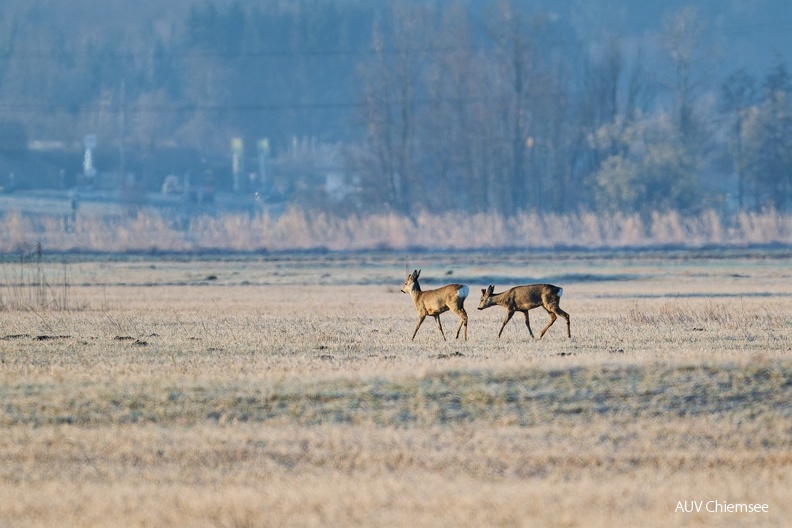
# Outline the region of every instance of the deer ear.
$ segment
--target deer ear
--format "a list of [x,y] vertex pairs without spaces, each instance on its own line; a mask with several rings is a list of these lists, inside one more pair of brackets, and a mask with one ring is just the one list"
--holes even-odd
[[487,290],[489,294],[492,294],[494,290],[494,285],[490,285]]
[[416,279],[420,276],[421,270],[417,270],[415,273],[415,277]]
[[487,290],[486,289],[482,289],[482,291],[481,289],[482,295],[486,295]]

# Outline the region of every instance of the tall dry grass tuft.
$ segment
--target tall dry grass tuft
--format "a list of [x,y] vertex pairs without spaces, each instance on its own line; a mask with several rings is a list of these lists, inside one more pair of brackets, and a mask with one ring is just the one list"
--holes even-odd
[[781,243],[788,243],[792,236],[792,217],[771,210],[759,213],[755,212],[742,212],[737,215],[732,230],[733,236],[739,237],[742,242],[748,244]]
[[64,263],[59,270],[54,270],[42,260],[43,250],[41,243],[36,243],[34,247],[25,249],[20,252],[18,259],[11,263],[0,264],[0,276],[2,280],[0,287],[0,311],[11,310],[68,310],[72,308],[70,300],[71,283],[68,265]]
[[677,212],[661,213],[654,212],[651,216],[650,238],[654,240],[659,244],[684,244],[686,241],[691,240],[689,231],[686,224]]
[[141,211],[134,215],[81,215],[72,227],[58,215],[31,216],[12,212],[0,218],[0,251],[13,253],[38,241],[55,251],[76,250],[117,252],[161,250],[166,251],[187,251],[208,248],[234,251],[327,249],[331,250],[404,249],[419,247],[448,250],[514,247],[546,249],[563,246],[574,246],[588,248],[648,247],[666,245],[697,247],[708,245],[737,246],[763,244],[792,244],[792,216],[773,211],[743,212],[731,217],[725,217],[712,210],[688,216],[675,212],[656,212],[648,216],[618,213],[604,215],[588,212],[569,214],[542,214],[531,212],[506,217],[496,212],[468,214],[463,212],[430,213],[422,212],[410,217],[389,212],[344,216],[292,208],[277,217],[265,212],[257,215],[233,214],[193,217],[187,227],[153,210]]
[[621,320],[628,325],[637,324],[650,326],[667,325],[679,328],[684,327],[693,328],[708,325],[716,325],[725,329],[734,330],[751,326],[760,326],[765,328],[782,329],[787,326],[787,317],[785,313],[770,305],[763,306],[752,303],[748,307],[740,302],[726,303],[707,302],[703,304],[691,304],[677,301],[664,304],[656,309],[648,309],[636,305],[632,306],[626,314],[621,316]]
[[25,245],[26,241],[31,239],[31,235],[36,232],[28,218],[22,216],[22,214],[16,211],[12,211],[4,216],[2,220],[3,227],[0,231],[0,247],[2,247],[3,252],[12,253],[22,250]]

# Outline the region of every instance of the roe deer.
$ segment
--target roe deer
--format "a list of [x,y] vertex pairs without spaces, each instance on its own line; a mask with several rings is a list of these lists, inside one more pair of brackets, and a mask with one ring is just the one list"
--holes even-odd
[[469,288],[461,284],[451,284],[432,290],[422,291],[418,282],[420,270],[414,270],[407,278],[401,290],[404,293],[409,293],[413,300],[419,317],[412,337],[413,341],[418,330],[427,315],[433,316],[444,340],[446,340],[440,321],[440,314],[450,310],[459,316],[461,320],[456,331],[456,338],[458,339],[462,326],[465,326],[464,339],[467,340],[468,317],[464,307],[464,302],[469,292]]
[[562,288],[548,284],[535,284],[514,287],[502,293],[493,294],[494,286],[490,285],[486,290],[482,288],[482,297],[478,309],[482,310],[497,304],[506,308],[507,313],[502,322],[498,335],[499,339],[504,328],[517,310],[525,315],[525,323],[532,338],[534,337],[529,321],[529,310],[542,306],[550,316],[550,321],[542,330],[540,334],[540,340],[559,315],[566,320],[568,337],[571,338],[570,321],[569,315],[559,307],[559,302],[563,292]]

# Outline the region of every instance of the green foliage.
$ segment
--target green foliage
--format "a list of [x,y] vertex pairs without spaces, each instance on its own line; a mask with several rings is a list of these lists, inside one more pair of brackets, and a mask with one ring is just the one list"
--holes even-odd
[[753,188],[755,207],[769,207],[784,211],[792,204],[792,105],[790,99],[792,95],[792,87],[784,62],[779,62],[766,78],[762,100],[748,112],[743,124],[742,137],[745,160],[744,170],[746,178]]
[[675,131],[668,120],[661,119],[653,122],[645,119],[622,128],[618,125],[603,127],[594,138],[595,146],[616,144],[619,153],[606,158],[595,174],[595,194],[597,208],[603,211],[618,212],[642,212],[678,210],[692,213],[699,204],[696,181],[697,157],[688,147],[676,139]]

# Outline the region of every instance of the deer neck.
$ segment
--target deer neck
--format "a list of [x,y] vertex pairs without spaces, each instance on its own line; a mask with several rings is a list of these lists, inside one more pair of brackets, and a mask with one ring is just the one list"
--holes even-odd
[[422,292],[420,286],[417,282],[415,282],[410,290],[410,296],[416,303]]
[[504,295],[508,292],[502,292],[498,294],[494,294],[491,296],[493,303],[494,304],[499,305],[503,305],[506,301],[506,295]]

